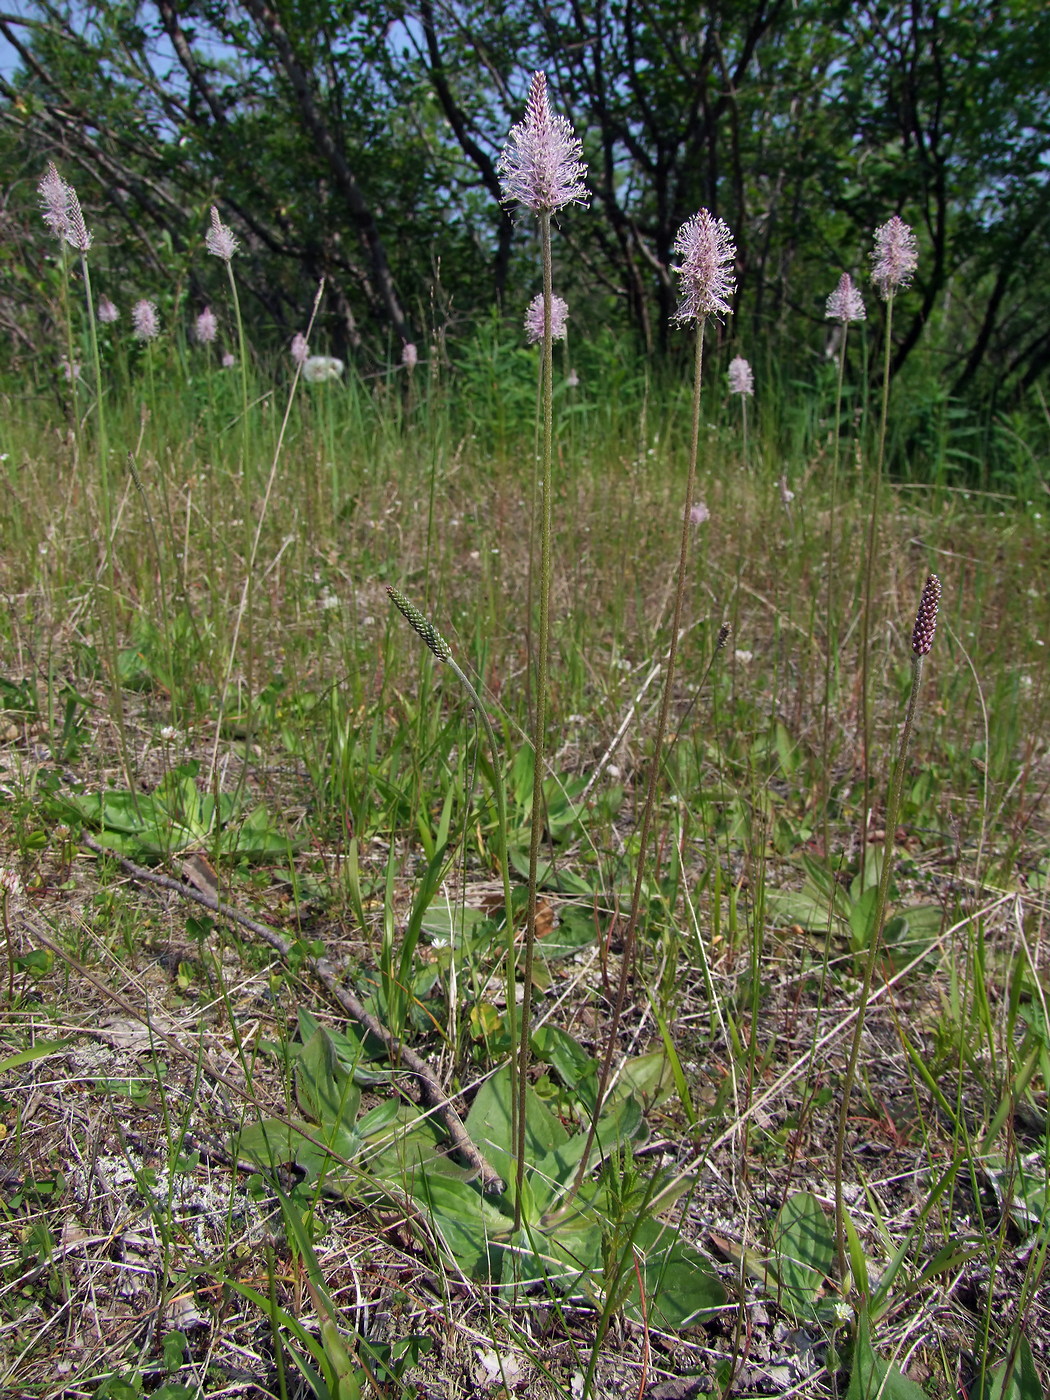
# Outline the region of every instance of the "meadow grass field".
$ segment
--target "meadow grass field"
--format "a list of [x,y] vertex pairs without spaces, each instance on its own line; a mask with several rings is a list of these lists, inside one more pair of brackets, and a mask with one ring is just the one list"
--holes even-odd
[[[727,359],[711,327],[694,443],[689,382],[599,339],[550,346],[546,413],[540,347],[494,321],[451,360],[436,346],[373,375],[299,376],[296,367],[165,335],[130,345],[104,324],[92,373],[7,385],[2,412],[0,719],[2,897],[0,1393],[15,1396],[635,1396],[1039,1397],[1048,1378],[1048,748],[1046,423],[999,420],[989,446],[963,465],[949,433],[921,480],[901,472],[891,395],[883,453],[878,395],[838,399],[834,362],[814,363],[812,381],[727,394]],[[548,684],[537,678],[540,596],[549,584]],[[546,705],[542,773],[533,789],[539,694]],[[543,496],[550,508],[549,571],[540,569]]]

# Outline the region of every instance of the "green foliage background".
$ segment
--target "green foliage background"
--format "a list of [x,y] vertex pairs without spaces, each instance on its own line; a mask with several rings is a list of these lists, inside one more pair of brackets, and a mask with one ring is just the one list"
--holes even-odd
[[512,0],[507,5],[302,2],[54,4],[44,0],[0,21],[17,63],[0,82],[0,166],[6,173],[0,236],[0,312],[6,357],[16,364],[48,342],[55,287],[54,249],[39,221],[34,190],[49,158],[78,189],[94,235],[98,287],[125,308],[142,295],[156,300],[168,322],[224,300],[222,267],[200,253],[212,201],[242,239],[238,270],[256,352],[277,351],[305,324],[319,277],[328,288],[314,342],[369,369],[399,358],[402,340],[417,341],[431,358],[446,362],[498,305],[516,320],[536,287],[532,229],[500,207],[496,163],[534,67],[548,71],[555,106],[574,122],[590,166],[591,209],[565,213],[556,278],[581,336],[610,325],[654,352],[681,353],[667,326],[674,304],[671,249],[679,225],[703,204],[729,221],[739,246],[739,296],[726,337],[760,369],[760,382],[814,371],[828,343],[823,301],[843,270],[864,280],[874,228],[896,212],[916,228],[921,255],[915,290],[895,318],[894,371],[912,359],[922,400],[991,413],[1037,402],[1050,354],[1047,270],[1050,259],[1050,12],[1036,0],[852,4],[753,0],[588,7]]

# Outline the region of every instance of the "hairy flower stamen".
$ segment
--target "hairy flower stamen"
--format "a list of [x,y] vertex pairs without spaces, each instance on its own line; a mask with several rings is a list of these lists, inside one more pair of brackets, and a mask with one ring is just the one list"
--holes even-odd
[[834,319],[843,324],[866,319],[866,313],[862,296],[848,274],[843,274],[835,290],[826,299],[826,319]]
[[[542,293],[536,295],[530,302],[526,311],[524,322],[527,340],[530,345],[542,341],[545,329],[544,300]],[[553,341],[560,341],[565,339],[567,332],[568,307],[566,301],[561,297],[554,295],[551,300],[551,337]]]
[[731,314],[729,300],[735,291],[735,276],[732,268],[737,254],[729,226],[706,209],[702,209],[682,226],[675,241],[674,252],[682,261],[676,270],[681,280],[681,299],[674,319],[680,324],[703,320],[712,315],[719,316]]
[[888,298],[896,289],[908,286],[918,264],[918,250],[914,232],[895,214],[887,223],[879,227],[875,233],[875,246],[872,256],[872,278],[884,299]]
[[504,202],[518,202],[537,213],[554,211],[572,203],[587,204],[587,192],[583,181],[587,167],[581,162],[582,146],[568,120],[551,112],[545,74],[537,71],[531,81],[524,120],[513,127],[498,163]]

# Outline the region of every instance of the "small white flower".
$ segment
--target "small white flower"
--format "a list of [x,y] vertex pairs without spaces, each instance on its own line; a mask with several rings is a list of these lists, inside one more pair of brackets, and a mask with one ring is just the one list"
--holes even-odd
[[739,649],[734,650],[734,656],[737,662],[744,664],[750,663],[753,659],[753,652],[749,650]]
[[5,896],[21,894],[22,890],[21,880],[15,871],[7,867],[0,867],[0,894]]
[[303,363],[302,372],[303,377],[309,382],[316,383],[339,380],[343,374],[345,367],[344,362],[337,357],[323,356],[310,356]]

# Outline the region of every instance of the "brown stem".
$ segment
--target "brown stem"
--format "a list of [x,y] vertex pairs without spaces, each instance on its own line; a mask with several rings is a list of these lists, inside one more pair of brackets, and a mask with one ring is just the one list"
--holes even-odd
[[[408,1070],[417,1081],[420,1101],[442,1124],[462,1160],[477,1173],[483,1191],[487,1194],[500,1194],[504,1188],[502,1180],[487,1163],[472,1141],[458,1113],[425,1062],[408,1047],[404,1045],[348,990],[335,966],[326,958],[303,953],[301,960],[330,997],[347,1015],[384,1044],[391,1062]],[[287,964],[292,962],[292,944],[272,928],[248,917],[239,910],[172,878],[139,866],[83,834],[81,840],[88,848],[114,861],[140,881],[173,891],[220,915],[222,919],[248,929],[277,952]]]

